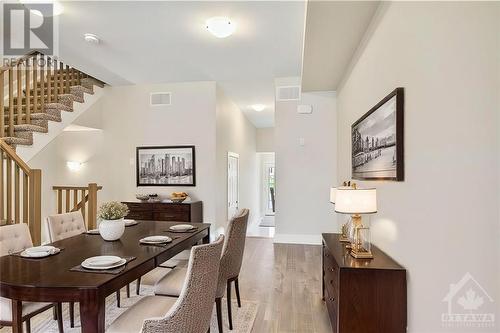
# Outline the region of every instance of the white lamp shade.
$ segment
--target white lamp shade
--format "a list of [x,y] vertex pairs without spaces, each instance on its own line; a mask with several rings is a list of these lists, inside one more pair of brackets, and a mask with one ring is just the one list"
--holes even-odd
[[334,204],[335,204],[336,198],[336,194],[337,188],[331,188],[330,191],[330,202]]
[[377,208],[376,189],[363,189],[341,188],[336,189],[335,202],[335,210],[337,213],[352,214],[369,214],[377,212]]

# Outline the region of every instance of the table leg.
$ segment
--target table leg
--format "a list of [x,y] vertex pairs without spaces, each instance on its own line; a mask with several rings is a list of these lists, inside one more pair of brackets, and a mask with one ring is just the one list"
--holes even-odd
[[82,296],[80,302],[80,314],[82,330],[82,333],[104,333],[105,325],[105,297],[101,296],[97,290],[87,290],[82,292]]
[[210,242],[210,228],[207,229],[208,233],[207,236],[205,236],[202,240],[202,244],[209,244]]
[[23,332],[22,313],[22,302],[17,300],[11,299],[12,305],[12,332],[15,333],[21,333]]

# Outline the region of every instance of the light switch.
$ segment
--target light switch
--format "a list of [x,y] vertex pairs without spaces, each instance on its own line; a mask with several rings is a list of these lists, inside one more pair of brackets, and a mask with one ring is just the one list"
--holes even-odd
[[300,139],[299,137],[299,145],[301,146],[305,146],[305,140],[302,136]]

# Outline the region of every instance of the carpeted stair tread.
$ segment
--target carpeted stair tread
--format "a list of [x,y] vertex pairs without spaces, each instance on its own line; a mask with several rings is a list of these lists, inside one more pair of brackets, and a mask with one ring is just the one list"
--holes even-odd
[[53,109],[65,111],[71,112],[73,111],[72,107],[67,106],[67,105],[60,103],[49,103],[45,104],[45,110],[49,109]]
[[14,131],[17,132],[37,132],[46,133],[48,128],[40,126],[32,124],[20,124],[18,125],[14,125]]
[[94,93],[93,88],[86,87],[81,85],[70,86],[71,91],[81,91],[81,92],[93,95]]
[[101,88],[102,88],[104,87],[104,83],[96,79],[92,78],[83,78],[85,79],[81,79],[81,85],[86,87],[89,88],[93,86],[91,85],[95,85]]
[[59,116],[57,115],[44,112],[39,112],[41,113],[32,113],[31,115],[31,119],[34,120],[48,120],[57,122],[61,122],[62,120],[60,114],[59,115]]
[[4,142],[14,147],[17,145],[23,145],[27,146],[32,145],[33,141],[29,139],[25,138],[15,137],[5,137],[1,139],[5,141]]

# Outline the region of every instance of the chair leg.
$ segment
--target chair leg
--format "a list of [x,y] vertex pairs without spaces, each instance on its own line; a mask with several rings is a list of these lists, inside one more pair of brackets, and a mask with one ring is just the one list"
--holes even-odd
[[119,289],[116,293],[117,305],[118,309],[119,308],[121,304],[120,305],[121,301],[120,303],[121,300],[120,291]]
[[227,299],[227,307],[228,313],[229,329],[232,330],[233,328],[232,322],[231,305],[231,281],[228,280],[227,283],[227,291],[226,295]]
[[31,324],[30,319],[27,319],[25,322],[26,328],[26,332],[29,333],[31,332]]
[[127,298],[130,298],[130,284],[127,284],[126,287]]
[[74,328],[74,302],[70,302],[69,305],[70,324],[70,327],[73,328]]
[[235,286],[237,301],[238,307],[241,308],[241,301],[240,297],[239,288],[238,277],[236,277],[235,282]]
[[215,301],[216,302],[216,306],[217,320],[219,333],[221,333],[223,332],[222,315],[221,302],[221,298],[216,298]]
[[140,295],[140,290],[141,278],[139,277],[136,282],[136,295]]
[[56,307],[53,307],[53,320],[57,320],[57,314]]
[[58,327],[59,333],[63,333],[64,332],[63,328],[63,324],[62,307],[62,303],[57,303],[56,305],[57,319],[58,323]]

